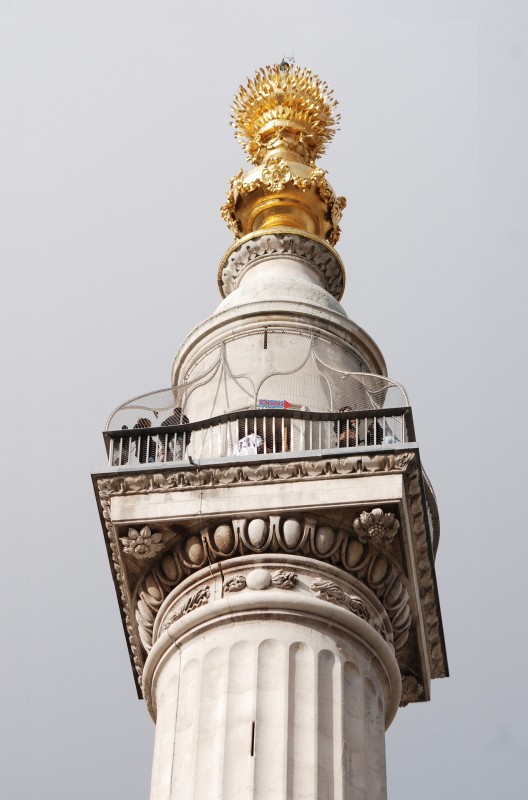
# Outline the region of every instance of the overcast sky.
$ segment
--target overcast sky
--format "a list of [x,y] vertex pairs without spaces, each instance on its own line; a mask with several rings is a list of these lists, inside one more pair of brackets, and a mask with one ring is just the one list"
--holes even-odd
[[147,800],[154,728],[143,703],[137,699],[89,473],[106,468],[102,432],[110,410],[130,397],[169,385],[172,359],[185,334],[217,306],[216,267],[233,240],[219,214],[229,179],[245,162],[227,124],[232,93],[259,67],[291,55],[327,80],[340,102],[341,128],[322,163],[336,191],[348,197],[338,249],[348,270],[344,308],[382,347],[391,377],[404,383],[410,395],[422,458],[438,495],[442,527],[437,573],[451,678],[433,683],[432,702],[401,709],[387,736],[389,800],[524,800],[528,751],[525,729],[527,706],[526,533],[523,405],[526,397],[527,116],[528,8],[526,2],[356,0],[267,3],[148,0],[0,0],[0,225],[3,368],[2,483],[3,640],[2,685],[4,699],[1,796],[13,800]]

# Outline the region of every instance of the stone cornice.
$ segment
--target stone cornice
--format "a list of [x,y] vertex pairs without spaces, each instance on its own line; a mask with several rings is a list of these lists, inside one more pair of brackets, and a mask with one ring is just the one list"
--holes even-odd
[[256,465],[248,463],[233,464],[225,467],[201,465],[194,469],[168,470],[127,475],[121,474],[111,477],[97,477],[97,486],[112,495],[137,494],[178,491],[200,487],[225,486],[242,483],[280,482],[312,479],[329,478],[333,476],[349,476],[379,473],[405,473],[415,461],[415,453],[411,451],[373,455],[362,455],[339,458],[332,457],[303,460],[276,462],[269,461]]

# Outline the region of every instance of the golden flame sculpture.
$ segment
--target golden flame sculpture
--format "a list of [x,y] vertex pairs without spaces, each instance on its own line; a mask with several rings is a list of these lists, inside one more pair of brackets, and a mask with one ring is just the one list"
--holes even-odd
[[291,67],[284,63],[259,70],[253,79],[248,80],[246,87],[241,86],[232,106],[232,123],[236,136],[246,152],[249,160],[258,165],[274,150],[285,149],[297,154],[307,165],[324,155],[327,144],[333,136],[341,116],[335,111],[337,103],[329,86],[307,68]]
[[334,244],[339,238],[339,222],[347,200],[336,196],[326,179],[326,172],[315,166],[315,160],[323,155],[337,128],[341,116],[336,111],[337,102],[327,84],[308,69],[283,64],[263,68],[239,90],[232,107],[232,126],[254,168],[245,173],[242,169],[231,181],[227,201],[221,209],[222,216],[237,238],[260,231],[283,229],[303,231]]

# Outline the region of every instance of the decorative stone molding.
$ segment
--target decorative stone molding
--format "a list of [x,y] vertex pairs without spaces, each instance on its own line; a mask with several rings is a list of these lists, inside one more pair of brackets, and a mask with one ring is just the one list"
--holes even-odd
[[363,511],[358,518],[354,519],[354,529],[358,537],[361,542],[373,542],[383,547],[391,543],[397,533],[400,526],[393,513],[385,513],[381,508],[376,508],[371,511]]
[[266,589],[272,586],[276,588],[287,590],[293,589],[297,582],[297,575],[293,572],[287,572],[282,569],[272,574],[268,571],[264,569],[255,569],[250,572],[247,577],[243,575],[238,575],[226,581],[224,585],[224,592],[227,593],[241,591],[246,588],[253,590],[259,590]]
[[[318,619],[331,619],[325,611],[316,612],[312,598],[335,605],[364,621],[378,633],[394,652],[393,639],[393,630],[388,614],[374,592],[352,575],[343,573],[342,568],[321,561],[315,564],[312,558],[270,552],[269,554],[237,556],[233,561],[206,565],[194,575],[175,587],[165,598],[158,611],[153,629],[151,650],[158,647],[159,640],[170,627],[184,616],[210,602],[217,604],[205,614],[210,618],[223,614],[230,615],[232,608],[251,610],[257,607],[280,613],[285,609],[283,602],[277,599],[277,590],[296,596],[298,601],[286,606],[292,610],[308,608],[302,598],[312,603],[312,611]],[[271,592],[275,595],[263,603],[250,595]]]
[[[137,626],[133,622],[131,616],[133,612],[132,598],[126,576],[123,560],[123,552],[120,546],[116,528],[112,522],[110,512],[110,498],[112,491],[108,485],[108,481],[100,478],[97,482],[102,519],[107,533],[110,553],[116,581],[120,596],[124,624],[128,637],[130,654],[137,676],[139,686],[143,668],[143,657],[142,650],[145,646],[141,640]],[[151,635],[153,618],[145,627],[146,635]]]
[[316,579],[311,585],[311,589],[322,599],[345,607],[364,620],[368,622],[369,613],[365,604],[359,597],[345,593],[337,584],[331,581],[323,579]]
[[98,479],[97,484],[100,492],[119,495],[163,492],[204,487],[250,483],[267,483],[275,481],[282,482],[324,477],[397,472],[405,472],[415,460],[415,454],[410,452],[396,454],[362,455],[314,460],[240,465],[184,470],[147,473],[136,475],[119,475],[108,478]]
[[221,295],[225,297],[237,288],[242,273],[257,260],[275,255],[285,255],[302,259],[317,270],[323,279],[326,290],[338,300],[342,297],[344,289],[344,269],[336,252],[326,244],[319,240],[310,238],[303,234],[281,233],[269,233],[246,239],[230,250],[220,265],[218,280]]
[[[300,653],[303,663],[312,664],[316,670],[321,662],[312,654],[312,646],[319,641],[325,651],[324,662],[331,640],[335,642],[337,661],[344,667],[343,655],[348,651],[352,657],[347,671],[349,676],[365,675],[367,687],[378,665],[382,666],[381,675],[388,679],[384,700],[380,693],[376,692],[386,709],[385,724],[390,724],[399,704],[401,695],[401,676],[392,645],[392,629],[385,610],[375,595],[356,579],[329,563],[315,563],[309,558],[272,554],[240,557],[230,562],[208,565],[172,591],[159,611],[155,627],[154,644],[146,661],[143,683],[144,696],[155,720],[157,701],[163,691],[160,681],[164,666],[176,653],[176,671],[185,666],[185,659],[194,661],[196,651],[204,655],[203,643],[214,649],[216,665],[232,663],[226,653],[218,659],[228,637],[233,643],[243,641],[260,649],[260,644],[274,640],[278,631],[284,658],[269,661],[271,674],[283,664],[288,670],[289,654]],[[293,589],[284,592],[266,581],[267,588],[226,593],[224,588],[235,577],[248,577],[258,571],[268,576],[293,571],[298,578]],[[316,577],[337,586],[347,595],[360,598],[366,608],[370,623],[344,605],[329,602],[317,596],[310,586]],[[210,588],[210,600],[201,607],[197,606],[185,615],[174,618],[196,592],[206,587]],[[238,681],[253,672],[246,659],[248,649],[246,645],[239,654],[245,666],[238,674]],[[339,691],[339,701],[342,702],[341,683],[330,682]],[[214,679],[217,672],[209,672],[206,680]],[[378,620],[384,631],[378,631],[375,624]],[[237,624],[239,620],[250,625]],[[352,641],[352,651],[347,648]],[[367,714],[372,708],[367,704]]]
[[267,569],[257,568],[249,571],[246,577],[246,585],[248,589],[255,591],[261,591],[270,588],[271,584],[271,574]]

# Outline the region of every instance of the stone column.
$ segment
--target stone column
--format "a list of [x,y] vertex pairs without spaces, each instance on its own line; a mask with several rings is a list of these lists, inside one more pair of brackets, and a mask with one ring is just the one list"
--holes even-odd
[[265,800],[383,800],[386,796],[384,735],[399,706],[402,680],[392,645],[392,627],[383,606],[366,586],[331,565],[300,556],[256,555],[239,557],[202,569],[178,585],[167,597],[155,619],[152,649],[145,664],[143,687],[149,708],[157,722],[151,800]]

